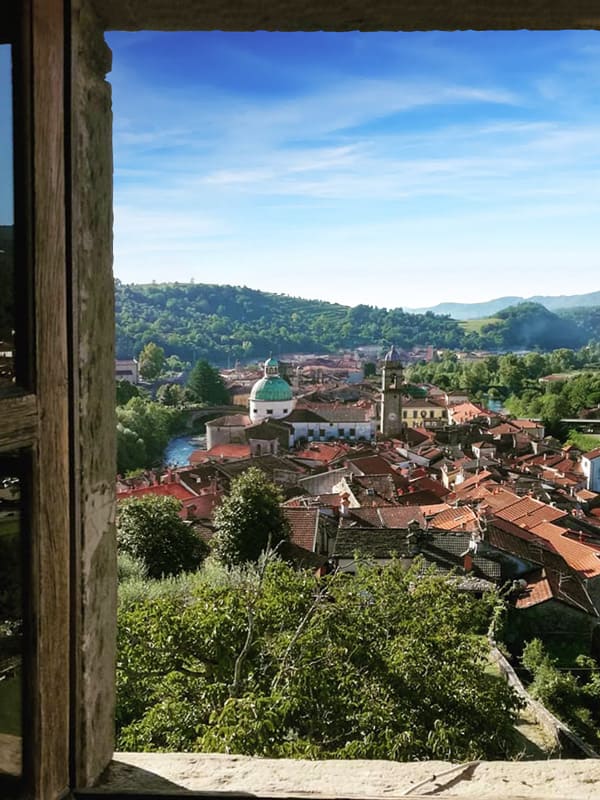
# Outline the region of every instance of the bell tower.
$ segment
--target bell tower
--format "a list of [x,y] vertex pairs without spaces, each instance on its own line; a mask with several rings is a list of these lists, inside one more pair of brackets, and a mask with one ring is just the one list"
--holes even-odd
[[382,373],[382,382],[380,432],[385,438],[399,435],[402,429],[402,395],[403,371],[399,353],[393,345],[384,357]]

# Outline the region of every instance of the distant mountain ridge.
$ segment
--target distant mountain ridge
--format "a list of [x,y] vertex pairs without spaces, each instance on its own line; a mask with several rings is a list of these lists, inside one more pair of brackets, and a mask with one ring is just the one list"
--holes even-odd
[[429,311],[441,315],[449,314],[453,318],[459,320],[469,320],[492,316],[506,307],[525,302],[539,303],[552,311],[585,307],[600,306],[600,291],[590,293],[575,295],[543,296],[535,296],[527,298],[516,296],[506,296],[479,303],[466,303],[446,302],[430,307],[415,309],[404,309],[410,313],[425,313]]

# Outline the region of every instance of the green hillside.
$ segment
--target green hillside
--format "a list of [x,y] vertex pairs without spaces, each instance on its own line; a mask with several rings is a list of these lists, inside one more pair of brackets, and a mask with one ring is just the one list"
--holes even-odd
[[384,347],[392,343],[407,349],[417,345],[431,345],[440,349],[501,349],[579,347],[589,341],[591,329],[571,319],[559,317],[538,304],[524,303],[499,312],[493,317],[462,324],[447,316],[408,313],[399,308],[386,309],[363,305],[352,307],[320,301],[266,293],[244,287],[192,284],[124,285],[116,281],[117,357],[125,358],[137,355],[145,344],[152,341],[164,348],[167,357],[173,355],[188,363],[204,357],[217,365],[233,360],[264,357],[269,352],[331,352],[373,344]]
[[176,355],[185,361],[207,358],[215,363],[227,363],[227,359],[261,357],[269,352],[302,351],[330,352],[362,345],[398,343],[402,347],[432,344],[444,348],[462,347],[464,336],[457,322],[447,317],[407,314],[401,308],[388,310],[364,305],[354,307],[261,292],[243,287],[191,284],[124,285],[116,283],[117,355],[124,358],[137,354],[149,340],[163,347],[167,355]]

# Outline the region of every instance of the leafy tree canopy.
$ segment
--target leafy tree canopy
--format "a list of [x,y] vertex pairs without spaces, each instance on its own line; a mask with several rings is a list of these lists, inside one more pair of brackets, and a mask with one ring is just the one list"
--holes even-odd
[[407,572],[396,561],[386,570],[361,564],[355,579],[338,573],[317,584],[311,573],[299,573],[277,560],[255,566],[224,571],[213,568],[173,581],[121,587],[119,619],[118,704],[118,747],[128,750],[166,750],[240,753],[270,757],[470,760],[511,756],[514,752],[512,723],[520,701],[509,685],[488,670],[488,646],[483,632],[496,601],[495,595],[480,601],[458,591],[452,580],[422,573],[421,565]]
[[116,285],[117,349],[119,356],[126,358],[139,351],[149,342],[157,343],[169,357],[176,356],[181,363],[194,363],[201,358],[222,366],[232,359],[263,358],[276,344],[284,351],[332,352],[380,342],[383,348],[392,341],[405,348],[430,344],[437,348],[495,349],[579,347],[591,338],[600,339],[600,314],[592,315],[593,309],[585,309],[585,314],[576,317],[575,311],[554,314],[538,304],[524,303],[497,314],[491,327],[462,324],[446,315],[406,313],[400,308],[385,309],[364,305],[354,307],[261,292],[242,287],[195,284]]
[[229,494],[216,510],[213,519],[216,531],[214,542],[214,552],[223,563],[231,565],[251,561],[256,561],[268,547],[274,548],[282,541],[289,537],[289,528],[280,505],[282,498],[278,488],[268,480],[262,471],[254,467],[246,471],[232,482]]
[[125,405],[128,401],[134,397],[140,397],[140,391],[137,386],[125,380],[118,380],[116,383],[116,405]]
[[119,550],[142,562],[150,578],[158,578],[164,575],[176,575],[183,571],[197,570],[207,551],[207,547],[188,524],[183,521],[179,515],[181,503],[171,497],[148,495],[142,498],[123,501],[118,510],[117,539]]
[[117,407],[117,470],[120,475],[141,468],[147,468],[161,463],[165,447],[171,437],[180,431],[183,426],[182,415],[179,410],[135,396],[123,406]]
[[188,384],[188,390],[192,398],[198,402],[217,405],[230,403],[229,395],[223,380],[220,375],[218,369],[210,365],[208,361],[202,359],[196,363],[189,377]]
[[143,348],[138,357],[140,375],[145,379],[151,381],[156,380],[162,372],[165,365],[165,354],[164,349],[153,342],[149,342]]
[[177,384],[171,383],[160,385],[156,393],[156,398],[159,403],[169,406],[177,406],[182,404],[185,399],[185,391],[183,387]]

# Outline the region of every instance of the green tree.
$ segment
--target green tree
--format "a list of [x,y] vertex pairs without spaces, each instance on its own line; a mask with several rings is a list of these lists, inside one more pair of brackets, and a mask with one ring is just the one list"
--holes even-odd
[[138,397],[130,399],[127,404],[117,408],[117,467],[120,474],[139,468],[146,468],[160,463],[169,438],[182,429],[182,415],[179,410]]
[[499,357],[498,380],[500,385],[506,388],[508,394],[519,394],[523,387],[523,382],[526,377],[526,370],[520,358],[512,353]]
[[488,647],[483,630],[497,601],[493,594],[481,601],[460,592],[454,580],[424,572],[421,563],[407,572],[397,560],[384,569],[358,563],[355,578],[337,573],[317,584],[311,572],[297,572],[279,560],[271,560],[239,569],[204,568],[200,573],[148,585],[145,594],[138,588],[120,587],[117,722],[121,749],[232,752],[274,757],[323,758],[447,759],[456,761],[509,756],[514,752],[512,723],[520,701],[505,681],[489,672]]
[[117,540],[119,550],[142,562],[150,578],[158,578],[164,575],[176,575],[184,571],[197,570],[207,552],[207,547],[188,524],[183,521],[179,515],[181,503],[170,497],[148,495],[142,498],[124,501],[118,509]]
[[225,564],[237,564],[250,561],[256,561],[269,545],[273,549],[282,541],[289,538],[289,527],[280,505],[283,499],[277,487],[269,481],[261,470],[252,467],[232,482],[229,494],[216,510],[213,518],[216,531],[214,545],[215,554]]
[[198,402],[216,405],[225,404],[229,403],[229,396],[223,380],[216,368],[211,366],[209,362],[205,360],[200,360],[195,365],[190,375],[187,386],[192,398]]
[[116,405],[125,405],[131,398],[141,396],[138,387],[128,381],[122,380],[116,381]]
[[165,355],[164,350],[153,342],[150,342],[144,346],[138,357],[140,375],[145,379],[150,381],[155,380],[159,377],[163,370],[165,363]]
[[168,383],[159,387],[156,394],[157,401],[162,404],[168,406],[176,406],[181,405],[184,401],[185,391],[179,384]]
[[363,374],[364,378],[372,377],[376,375],[376,364],[373,362],[365,362],[363,366]]

